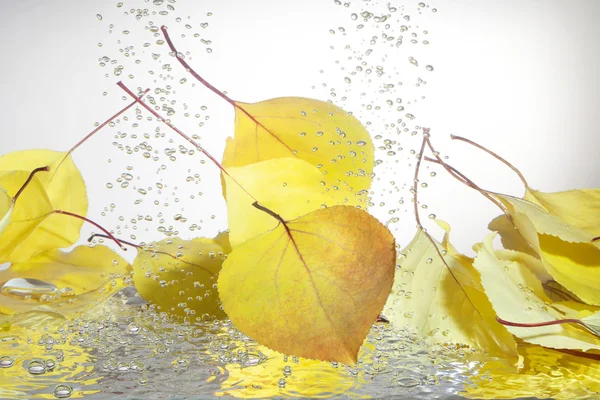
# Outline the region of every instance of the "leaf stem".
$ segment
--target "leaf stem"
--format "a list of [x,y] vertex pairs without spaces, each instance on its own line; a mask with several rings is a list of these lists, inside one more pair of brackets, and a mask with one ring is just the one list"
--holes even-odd
[[137,101],[145,96],[151,89],[146,89],[138,98],[112,116],[110,117],[88,134],[71,148],[67,152],[61,161],[55,169],[50,181],[52,180],[57,171],[69,155],[73,152],[91,137],[108,124],[115,119],[125,112],[130,108],[137,103]]
[[524,176],[515,166],[499,155],[491,150],[469,139],[451,134],[451,140],[457,140],[465,142],[486,152],[494,157],[503,163],[515,172],[518,176],[527,189],[529,186]]
[[298,157],[296,154],[291,148],[269,129],[260,122],[257,119],[241,106],[224,93],[219,90],[202,77],[183,59],[183,55],[177,51],[167,31],[167,26],[161,26],[161,30],[169,47],[177,60],[185,69],[188,72],[202,84],[207,88],[225,100],[235,108],[241,111],[258,126],[259,126],[271,135],[290,151],[294,157]]
[[600,236],[594,238],[593,237],[592,242],[597,241],[599,241],[600,240]]
[[45,167],[39,167],[35,169],[32,171],[27,179],[20,188],[13,198],[13,205],[17,200],[25,189],[29,184],[37,173],[40,172],[46,172],[50,171],[48,166],[43,166]]
[[283,219],[280,215],[265,207],[261,205],[256,201],[251,205],[254,207],[270,215],[285,225],[285,221]]
[[[144,245],[134,243],[120,239],[117,239],[122,243],[127,245],[144,251],[148,251],[155,254],[160,254],[168,256],[177,261],[199,268],[212,275],[215,275],[215,272],[211,271],[200,265],[195,264],[191,263],[169,253],[148,248]],[[101,234],[93,234],[86,240],[91,243],[93,239],[97,237],[111,239],[113,239],[107,235]]]
[[[97,237],[104,238],[112,240],[114,240],[114,237],[109,236],[105,234],[98,234],[94,233],[86,240],[91,243],[93,239]],[[138,249],[143,247],[143,246],[118,238],[117,240],[121,243]]]
[[163,117],[151,107],[142,101],[121,81],[116,84],[132,97],[136,99],[135,101],[144,108],[154,115],[157,119],[165,124],[190,143],[207,157],[215,165],[247,194],[254,200],[258,200],[253,196],[234,178],[227,171],[216,159],[198,143],[196,142],[190,137],[176,127],[168,120]]
[[425,146],[428,140],[430,133],[430,128],[423,128],[423,139],[419,153],[417,157],[417,161],[413,181],[413,196],[414,210],[417,227],[421,229],[423,228],[420,218],[418,208],[418,179],[420,167],[424,154]]
[[527,328],[531,328],[563,324],[567,323],[571,323],[580,325],[588,329],[586,324],[580,320],[576,319],[563,319],[543,322],[535,323],[520,323],[507,321],[497,316],[496,318],[499,323],[506,326],[518,327]]
[[82,220],[91,224],[102,231],[112,240],[124,251],[127,250],[120,241],[107,230],[99,224],[92,220],[78,214],[77,214],[62,210],[55,210],[51,213],[66,215]]

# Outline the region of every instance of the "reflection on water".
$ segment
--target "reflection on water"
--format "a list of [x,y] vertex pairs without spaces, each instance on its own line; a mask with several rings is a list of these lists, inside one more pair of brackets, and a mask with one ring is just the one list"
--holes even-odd
[[375,324],[362,350],[358,364],[353,367],[283,356],[253,342],[233,328],[228,321],[206,321],[192,325],[174,323],[146,308],[129,290],[130,296],[115,299],[80,319],[66,324],[54,315],[40,312],[21,318],[19,325],[6,326],[0,333],[0,398],[100,398],[113,397],[137,399],[170,398],[204,398],[214,396],[229,398],[299,397],[308,398],[382,398],[409,399],[428,398],[451,399],[464,397],[503,398],[532,396],[562,398],[585,397],[600,389],[600,369],[595,359],[587,359],[556,351],[543,350],[535,346],[523,346],[521,353],[526,357],[520,372],[502,360],[493,360],[465,349],[429,347],[408,331],[394,331],[386,324]]

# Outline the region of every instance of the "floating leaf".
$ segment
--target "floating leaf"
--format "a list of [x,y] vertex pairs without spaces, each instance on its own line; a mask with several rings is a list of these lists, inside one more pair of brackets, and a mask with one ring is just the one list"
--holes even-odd
[[349,206],[335,206],[330,208],[317,210],[295,220],[280,223],[276,228],[252,238],[234,249],[223,265],[218,281],[218,286],[223,308],[232,321],[241,331],[260,343],[279,352],[310,358],[352,364],[356,362],[358,351],[372,324],[377,318],[389,294],[393,280],[395,260],[394,240],[390,232],[374,218],[364,211]]
[[225,234],[214,239],[200,238],[189,240],[185,240],[178,238],[171,238],[150,244],[138,249],[138,255],[133,263],[134,275],[134,284],[142,298],[156,306],[157,311],[184,317],[201,317],[205,314],[220,318],[225,317],[220,307],[217,289],[214,287],[225,256],[230,249]]
[[0,262],[25,262],[35,254],[47,250],[68,247],[74,244],[79,238],[82,220],[51,213],[55,210],[65,210],[83,216],[87,213],[87,198],[85,185],[81,175],[70,156],[63,160],[66,153],[43,150],[26,150],[7,154],[0,157],[0,187],[4,188],[10,197],[14,197],[34,170],[48,165],[50,171],[37,173],[14,205],[11,222],[0,236]]
[[[442,244],[436,241],[432,243],[423,231],[419,230],[412,241],[401,253],[393,289],[384,309],[384,314],[396,327],[410,326],[431,344],[458,343],[464,344],[498,354],[509,355],[516,355],[516,344],[511,334],[495,320],[496,315],[481,287],[479,273],[473,268],[471,259],[458,253],[449,243],[449,227],[445,222],[437,220],[438,224],[447,231]],[[444,264],[434,246],[442,253],[448,267]],[[454,278],[448,268],[452,270]]]
[[13,264],[7,269],[0,271],[0,312],[6,314],[20,313],[34,309],[46,309],[63,315],[68,318],[78,315],[91,305],[103,302],[126,285],[125,281],[131,272],[131,267],[123,258],[107,247],[98,245],[94,247],[80,246],[68,253],[57,250],[51,250],[38,254],[27,262]]
[[[516,261],[503,260],[498,258],[492,245],[492,241],[496,234],[492,233],[485,240],[479,250],[473,266],[481,273],[481,282],[490,301],[498,316],[504,320],[513,323],[530,324],[543,323],[563,319],[579,319],[578,304],[574,302],[563,302],[559,309],[545,293],[541,283],[530,269]],[[513,334],[526,342],[556,349],[570,349],[586,351],[591,350],[600,350],[600,337],[595,336],[583,327],[572,324],[556,324],[547,326],[525,327],[507,325],[507,329]],[[588,309],[595,309],[589,305]]]
[[[282,158],[265,161],[238,168],[233,167],[228,169],[229,176],[225,176],[227,206],[231,244],[234,248],[249,239],[259,234],[274,228],[279,223],[276,219],[251,205],[257,199],[260,204],[278,214],[285,220],[291,220],[323,207],[348,203],[345,192],[333,190],[324,185],[323,175],[317,168],[302,160],[291,158]],[[239,185],[233,182],[232,178],[245,189],[241,189]],[[254,198],[250,197],[249,193],[253,194]]]

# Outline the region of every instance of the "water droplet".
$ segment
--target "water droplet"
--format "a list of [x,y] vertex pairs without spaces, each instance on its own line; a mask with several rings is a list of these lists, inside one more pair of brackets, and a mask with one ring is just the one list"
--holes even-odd
[[426,68],[427,71],[433,71],[434,69],[435,68],[431,65],[427,65]]
[[367,143],[364,141],[358,141],[357,140],[356,145],[361,147],[366,145]]
[[53,394],[55,398],[68,398],[71,396],[73,389],[68,385],[62,384],[58,384],[54,389]]
[[98,20],[102,20],[103,18],[101,14],[97,14],[96,16]]
[[1,357],[0,358],[0,368],[9,368],[13,366],[15,362],[15,361],[12,357],[8,356],[3,356]]
[[427,264],[431,264],[433,261],[433,259],[431,258],[427,258],[426,263]]
[[34,279],[15,278],[6,282],[3,286],[1,290],[4,294],[21,297],[28,297],[38,299],[45,294],[53,294],[57,291],[57,287],[55,285],[40,280]]
[[47,371],[46,370],[45,364],[39,361],[35,360],[29,363],[27,369],[30,374],[37,375],[43,374]]

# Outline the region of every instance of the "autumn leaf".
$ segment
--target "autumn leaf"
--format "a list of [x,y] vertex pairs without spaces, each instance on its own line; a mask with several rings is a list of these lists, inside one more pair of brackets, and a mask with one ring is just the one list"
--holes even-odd
[[[526,327],[514,326],[518,324],[526,324],[531,325],[565,319],[580,319],[581,304],[573,301],[555,303],[547,296],[541,283],[532,270],[519,262],[498,258],[492,244],[493,239],[496,234],[492,232],[479,248],[474,264],[481,276],[481,282],[489,299],[497,314],[500,319],[511,322],[505,326],[512,334],[529,343],[536,344],[555,349],[569,349],[585,351],[592,350],[600,351],[600,338],[581,326],[567,323]],[[590,312],[598,311],[596,307],[586,306]]]
[[349,205],[359,205],[365,209],[367,205],[366,192],[371,184],[374,159],[374,150],[370,135],[361,123],[351,114],[328,102],[298,97],[286,97],[271,99],[252,104],[236,101],[217,89],[194,71],[174,45],[164,25],[161,30],[176,60],[201,83],[234,107],[235,116],[234,139],[228,138],[222,162],[223,168],[241,167],[267,160],[282,158],[299,158],[318,168],[323,174],[322,179],[330,189],[345,193]]
[[[508,356],[516,356],[516,344],[511,334],[495,320],[496,315],[481,286],[479,273],[472,266],[472,259],[458,253],[449,243],[450,226],[441,220],[435,221],[446,231],[443,242],[431,241],[420,228],[412,241],[400,254],[399,265],[392,292],[384,308],[384,315],[397,327],[409,326],[431,344],[441,344],[452,343],[471,346],[497,355]],[[440,259],[440,254],[444,254],[444,260]]]
[[[80,215],[87,214],[87,200],[85,184],[81,175],[70,156],[63,160],[66,154],[47,150],[28,150],[6,154],[0,158],[0,185],[12,199],[26,185],[15,204],[8,224],[0,236],[0,262],[25,262],[35,254],[43,251],[71,246],[78,240],[83,220],[60,215],[54,211],[63,210]],[[26,183],[33,170],[48,166],[49,171],[37,173],[27,185]],[[3,203],[8,204],[5,197]]]
[[358,351],[372,324],[377,318],[389,294],[393,280],[395,260],[394,240],[390,232],[373,217],[355,207],[335,206],[330,208],[317,210],[292,221],[280,221],[276,228],[255,237],[235,248],[224,263],[218,281],[219,294],[225,311],[236,327],[256,341],[276,351],[308,358],[352,364],[356,362]]
[[225,175],[227,208],[231,243],[234,248],[251,238],[259,234],[274,228],[279,223],[276,219],[264,212],[252,206],[253,202],[258,200],[261,205],[278,214],[285,220],[291,220],[323,207],[338,205],[348,202],[344,192],[338,191],[325,187],[322,174],[317,168],[302,160],[291,158],[283,158],[264,161],[238,168],[234,167],[226,169],[229,175]]
[[36,309],[45,309],[62,315],[67,318],[79,315],[92,305],[103,302],[119,290],[126,286],[131,267],[124,259],[107,247],[98,245],[94,247],[80,246],[67,253],[57,249],[47,251],[36,255],[26,262],[13,264],[7,269],[0,271],[0,314],[14,314]]
[[[535,252],[540,258],[549,274],[559,283],[588,304],[600,305],[600,250],[599,246],[592,242],[592,234],[577,227],[572,226],[552,215],[536,204],[512,196],[496,194],[495,196],[506,206],[512,221],[518,230],[503,232],[503,242],[508,235],[520,235],[526,243],[530,244]],[[512,243],[521,239],[506,239]]]
[[150,303],[156,305],[156,310],[181,317],[201,317],[206,314],[219,318],[223,318],[224,314],[220,307],[218,293],[216,288],[217,276],[227,253],[231,250],[227,242],[227,235],[219,235],[216,239],[200,238],[189,240],[177,238],[170,238],[143,246],[138,248],[138,254],[133,264],[134,274],[134,284],[141,297]]

